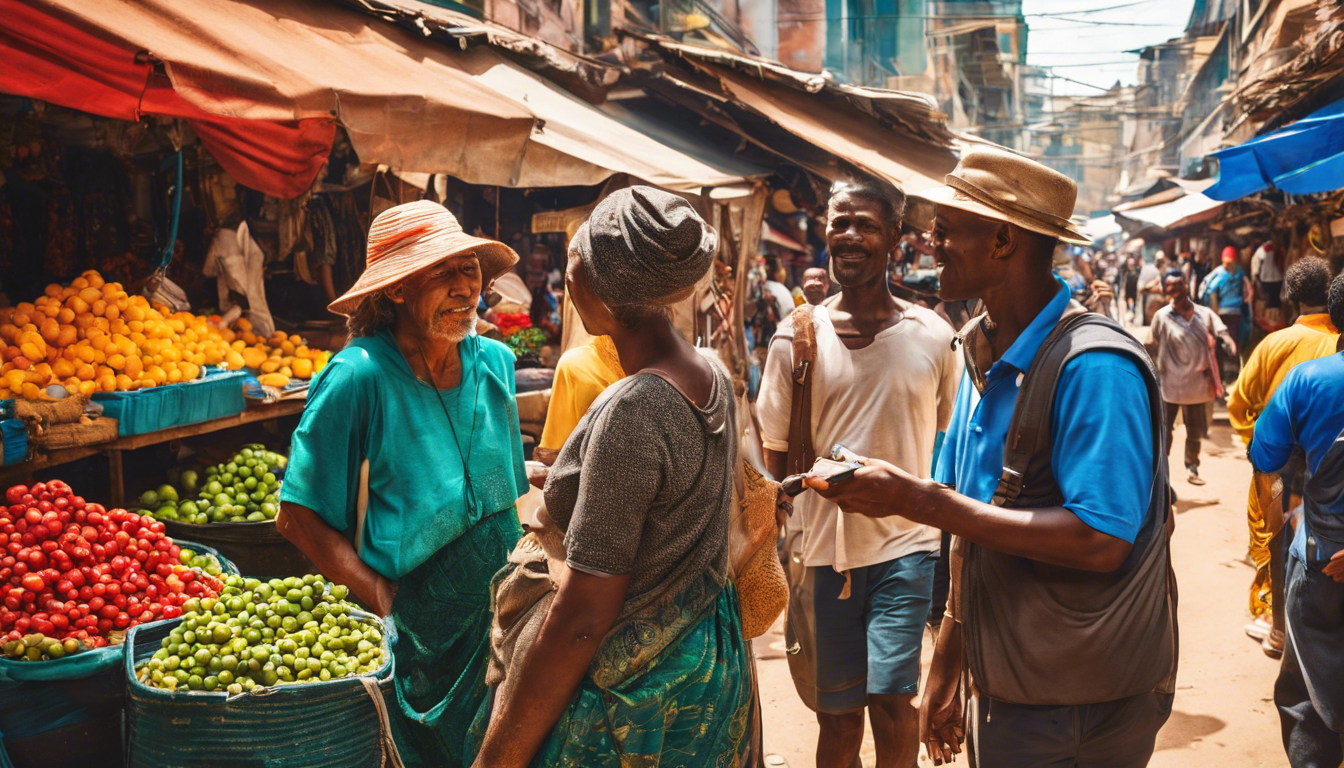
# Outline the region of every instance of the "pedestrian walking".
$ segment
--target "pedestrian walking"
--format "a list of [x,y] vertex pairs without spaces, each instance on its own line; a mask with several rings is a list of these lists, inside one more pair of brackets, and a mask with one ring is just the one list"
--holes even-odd
[[1199,297],[1201,301],[1215,310],[1226,325],[1233,338],[1240,342],[1244,341],[1242,324],[1246,306],[1253,298],[1253,289],[1249,278],[1241,266],[1239,253],[1234,246],[1226,246],[1221,255],[1222,264],[1211,271],[1201,286]]
[[562,448],[545,484],[546,509],[564,541],[554,591],[543,587],[547,602],[534,632],[514,638],[506,675],[491,705],[482,708],[474,733],[480,738],[477,768],[673,765],[693,767],[741,766],[750,748],[754,676],[734,586],[728,579],[729,521],[738,434],[732,380],[711,353],[696,351],[673,326],[668,307],[688,297],[712,264],[719,237],[682,198],[647,186],[620,189],[602,201],[574,238],[566,275],[568,294],[589,332],[611,337],[627,377],[609,387],[588,410]]
[[[1249,459],[1259,473],[1277,472],[1287,463],[1295,447],[1306,451],[1307,476],[1303,490],[1303,511],[1295,526],[1286,569],[1285,608],[1287,641],[1274,694],[1286,752],[1292,768],[1338,768],[1344,761],[1344,606],[1344,344],[1337,343],[1339,353],[1299,364],[1288,373],[1255,424]],[[1332,282],[1327,306],[1335,327],[1344,326],[1344,275]]]
[[[938,207],[934,233],[945,299],[981,298],[987,311],[962,331],[967,372],[932,482],[875,458],[840,485],[811,477],[807,484],[854,516],[893,516],[938,526],[954,534],[953,593],[937,644],[921,712],[922,735],[936,763],[948,762],[969,730],[972,763],[979,766],[1143,766],[1152,754],[1157,731],[1170,715],[1175,679],[1175,600],[1170,584],[1167,527],[1170,515],[1162,437],[1162,410],[1156,374],[1142,346],[1113,322],[1082,310],[1050,271],[1057,242],[1086,243],[1070,221],[1077,186],[1064,175],[1008,151],[976,147],[965,153],[943,188],[928,193]],[[968,715],[963,717],[958,691],[964,657],[975,684]]]
[[461,766],[466,733],[486,693],[484,679],[491,619],[489,584],[522,534],[514,503],[528,490],[514,393],[513,354],[506,345],[474,335],[480,292],[519,259],[502,243],[466,235],[452,214],[436,202],[420,201],[388,209],[370,227],[366,271],[330,309],[347,317],[351,340],[314,381],[297,431],[281,495],[277,526],[332,582],[346,585],[379,616],[390,616],[395,628],[395,699],[389,699],[393,737],[406,766]]
[[[1269,334],[1252,350],[1237,381],[1229,388],[1227,406],[1230,423],[1247,445],[1251,444],[1256,420],[1290,370],[1301,363],[1334,354],[1339,333],[1326,310],[1331,276],[1328,263],[1319,257],[1305,257],[1288,268],[1284,278],[1287,297],[1297,307],[1298,317],[1294,325]],[[1267,654],[1278,658],[1284,648],[1282,586],[1284,570],[1283,547],[1279,539],[1286,513],[1299,506],[1304,479],[1302,462],[1296,457],[1279,471],[1283,488],[1279,506],[1270,510],[1257,489],[1274,483],[1253,483],[1248,502],[1249,553],[1257,568],[1250,590],[1249,604],[1253,619],[1245,631],[1262,644]]]
[[1169,270],[1164,279],[1164,292],[1170,302],[1153,316],[1152,336],[1157,348],[1157,362],[1166,414],[1166,445],[1171,449],[1176,415],[1182,415],[1185,427],[1184,464],[1188,482],[1193,485],[1204,485],[1199,475],[1201,440],[1207,436],[1209,404],[1224,394],[1216,359],[1215,346],[1221,343],[1231,356],[1236,356],[1236,345],[1223,323],[1213,311],[1192,302],[1185,276],[1179,270]]
[[[937,435],[948,423],[963,367],[952,346],[953,329],[933,311],[893,298],[886,284],[887,266],[899,241],[905,196],[889,185],[866,179],[836,182],[828,205],[826,234],[833,274],[842,291],[815,308],[799,308],[780,328],[772,342],[757,406],[768,469],[778,478],[807,467],[788,467],[790,449],[800,442],[828,449],[837,442],[860,454],[882,458],[918,477],[929,477]],[[851,768],[862,745],[865,708],[873,729],[879,766],[914,767],[918,755],[917,712],[912,703],[918,690],[923,629],[929,609],[940,534],[936,528],[895,516],[872,518],[843,514],[835,504],[807,491],[796,499],[794,519],[801,529],[801,556],[812,604],[800,608],[813,619],[808,627],[799,622],[798,609],[790,612],[792,631],[808,634],[798,641],[810,647],[815,678],[800,683],[802,696],[816,708],[820,728],[816,764],[822,768]],[[815,360],[810,369],[810,393],[801,394],[794,383],[794,341],[801,333],[815,340]]]

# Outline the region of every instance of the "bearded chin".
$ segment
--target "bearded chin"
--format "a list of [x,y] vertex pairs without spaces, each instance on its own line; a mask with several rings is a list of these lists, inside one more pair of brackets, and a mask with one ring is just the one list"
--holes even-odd
[[465,313],[443,314],[436,315],[428,330],[431,337],[452,342],[459,342],[465,339],[476,327],[478,318],[475,308]]

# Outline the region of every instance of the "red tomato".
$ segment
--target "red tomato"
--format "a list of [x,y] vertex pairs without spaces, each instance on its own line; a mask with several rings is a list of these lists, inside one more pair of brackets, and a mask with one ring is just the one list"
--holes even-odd
[[6,498],[10,505],[17,505],[23,497],[29,493],[28,487],[21,485],[15,485],[6,490]]

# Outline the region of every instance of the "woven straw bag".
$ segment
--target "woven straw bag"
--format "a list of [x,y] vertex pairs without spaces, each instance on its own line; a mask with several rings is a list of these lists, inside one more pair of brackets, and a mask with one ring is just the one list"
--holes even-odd
[[789,595],[787,581],[776,550],[778,531],[775,516],[776,502],[779,484],[767,479],[746,461],[741,461],[742,490],[732,509],[730,524],[730,559],[735,587],[738,593],[744,638],[752,639],[765,633],[787,607]]

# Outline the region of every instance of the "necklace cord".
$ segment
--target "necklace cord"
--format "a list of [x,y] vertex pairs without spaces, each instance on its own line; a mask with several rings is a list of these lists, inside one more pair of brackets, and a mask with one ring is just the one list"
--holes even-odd
[[[425,354],[422,346],[416,346],[429,379],[428,384],[434,392],[444,414],[452,433],[455,445],[458,449],[464,475],[464,503],[469,511],[475,507],[475,496],[469,464],[473,446],[476,423],[476,414],[480,383],[479,372],[475,376],[475,385],[472,401],[472,417],[468,443],[464,453],[452,417],[440,391],[434,381],[434,374]],[[463,376],[465,376],[466,366],[462,365]],[[461,360],[460,347],[459,343],[459,360]]]

